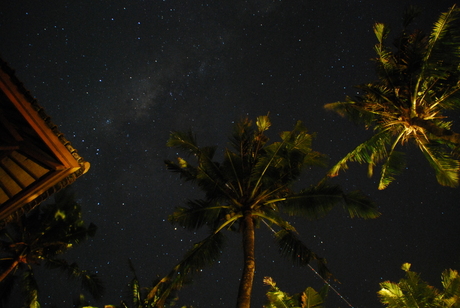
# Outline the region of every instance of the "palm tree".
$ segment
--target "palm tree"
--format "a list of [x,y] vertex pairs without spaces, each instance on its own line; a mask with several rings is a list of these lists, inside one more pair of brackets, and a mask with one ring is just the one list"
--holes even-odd
[[80,270],[75,262],[70,264],[60,256],[73,247],[80,244],[89,237],[95,235],[96,227],[93,223],[86,227],[82,219],[80,205],[74,201],[74,196],[67,188],[55,195],[55,203],[37,207],[27,214],[8,224],[4,229],[0,230],[0,267],[2,271],[0,275],[0,289],[2,293],[1,297],[3,301],[7,300],[10,291],[19,272],[22,272],[22,285],[26,300],[26,306],[38,305],[38,286],[34,276],[34,267],[42,264],[51,269],[58,268],[66,272],[68,276],[82,281],[82,287],[88,291],[94,298],[98,298],[102,295],[103,287],[96,276],[84,270]]
[[410,271],[411,264],[406,263],[401,267],[406,273],[406,277],[401,279],[399,283],[395,283],[388,281],[380,283],[381,289],[378,294],[382,303],[389,308],[416,308],[421,307],[432,308],[456,308],[460,307],[460,276],[457,271],[451,269],[443,271],[441,280],[443,291],[429,285],[421,279],[418,273]]
[[[179,157],[176,162],[166,161],[167,168],[171,171],[179,173],[184,180],[196,183],[206,195],[203,199],[189,200],[185,206],[177,208],[168,220],[188,229],[194,230],[207,226],[209,230],[209,236],[197,243],[174,268],[157,286],[168,284],[170,289],[179,289],[184,281],[189,280],[192,274],[218,259],[224,244],[223,230],[239,231],[242,236],[244,263],[238,294],[237,307],[250,307],[250,301],[255,269],[255,228],[263,224],[271,229],[276,226],[279,230],[274,234],[281,253],[301,265],[307,265],[312,260],[317,261],[320,270],[326,277],[328,272],[324,260],[309,249],[297,238],[295,229],[281,214],[297,215],[313,219],[323,216],[341,201],[351,217],[376,218],[379,214],[374,203],[359,192],[344,193],[339,186],[323,182],[295,193],[292,187],[298,180],[302,170],[306,167],[324,165],[324,155],[311,150],[312,137],[299,120],[293,130],[281,133],[281,141],[268,144],[269,140],[265,133],[271,125],[268,116],[259,116],[254,129],[251,121],[245,119],[236,123],[230,141],[231,149],[224,150],[222,163],[215,161],[216,147],[199,147],[192,132],[172,132],[167,145],[179,149],[196,159],[196,166]],[[159,297],[158,306],[162,308],[162,298],[168,294],[167,289],[162,289],[167,291]],[[154,296],[158,290],[154,288],[149,295]]]
[[442,185],[453,187],[458,185],[459,162],[456,157],[460,146],[460,134],[452,131],[452,122],[447,120],[446,111],[460,108],[460,27],[459,10],[455,5],[446,12],[440,15],[429,34],[416,30],[410,32],[408,27],[419,11],[411,6],[405,11],[403,32],[395,39],[394,50],[384,44],[389,33],[389,27],[381,23],[374,24],[374,31],[378,41],[374,48],[377,55],[376,62],[377,81],[357,86],[361,94],[355,97],[347,97],[345,101],[327,104],[324,107],[374,130],[372,137],[358,146],[337,163],[330,171],[330,176],[337,176],[340,170],[348,169],[347,162],[365,163],[369,165],[369,175],[372,175],[374,166],[382,162],[379,184],[379,189],[385,189],[404,168],[405,164],[404,153],[398,149],[410,141],[416,144],[434,170],[438,182]]

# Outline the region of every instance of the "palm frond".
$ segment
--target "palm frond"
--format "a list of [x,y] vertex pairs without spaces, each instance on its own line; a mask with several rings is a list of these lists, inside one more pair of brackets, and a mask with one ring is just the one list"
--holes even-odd
[[447,269],[442,274],[441,279],[444,290],[449,296],[459,296],[460,294],[460,276],[457,270]]
[[104,293],[105,289],[102,280],[95,274],[89,272],[85,270],[82,270],[80,275],[81,283],[82,288],[90,293],[92,297],[96,299],[100,299]]
[[408,5],[405,9],[403,13],[403,26],[405,30],[408,28],[408,27],[413,21],[416,18],[422,13],[422,8],[418,6],[414,5]]
[[410,264],[406,263],[402,265],[406,273],[405,278],[401,279],[399,283],[395,283],[387,281],[380,284],[382,289],[378,292],[382,302],[390,307],[444,307],[444,305],[439,305],[439,290],[433,287],[429,286],[426,282],[421,279],[419,274],[414,272],[410,271]]
[[406,165],[405,162],[405,153],[396,151],[392,151],[382,167],[381,175],[380,177],[378,189],[381,190],[385,189],[389,184],[395,180],[395,176],[401,174]]
[[264,277],[264,284],[269,285],[270,287],[266,294],[268,301],[267,305],[264,305],[264,308],[289,308],[300,307],[300,297],[296,294],[292,296],[287,293],[282,291],[277,287],[275,282],[273,281],[271,277]]
[[197,183],[200,188],[205,192],[208,199],[213,199],[218,200],[224,198],[233,198],[228,194],[234,190],[229,184],[226,178],[223,177],[222,171],[220,165],[216,162],[211,161],[207,155],[202,153],[201,160],[198,161],[198,166],[193,166],[183,159],[179,157],[177,163],[168,160],[164,160],[168,170],[174,172],[179,173],[181,177],[187,181],[192,181]]
[[326,110],[333,111],[340,115],[340,116],[345,117],[357,124],[372,125],[376,115],[372,112],[365,109],[360,106],[361,105],[359,101],[363,99],[358,97],[354,98],[347,96],[344,102],[337,102],[325,104],[324,107]]
[[141,290],[138,278],[133,264],[131,260],[132,259],[128,259],[128,262],[130,270],[133,274],[133,278],[132,279],[129,283],[130,289],[131,287],[131,295],[134,308],[141,308],[142,298]]
[[174,162],[169,160],[165,160],[164,162],[166,166],[167,170],[171,171],[172,172],[179,173],[181,178],[187,181],[195,181],[197,178],[197,172],[198,174],[197,168],[191,165],[186,161],[180,157],[177,158],[177,163]]
[[[370,167],[374,166],[379,162],[386,156],[387,152],[386,146],[391,142],[391,135],[388,130],[384,130],[375,134],[370,138],[366,141],[359,145],[332,167],[328,173],[328,175],[332,177],[337,176],[340,171],[348,169],[348,162],[357,162],[361,164],[368,163]],[[372,175],[371,170],[368,175]]]
[[[427,49],[426,58],[425,60],[431,62],[432,57],[436,58],[441,57],[444,59],[452,58],[457,60],[460,55],[460,51],[458,49],[460,46],[460,28],[459,30],[460,22],[459,18],[460,16],[460,10],[454,5],[446,12],[442,13],[434,24],[429,40]],[[441,53],[447,53],[448,54],[441,55]]]
[[59,269],[67,274],[68,278],[75,280],[80,280],[82,288],[90,293],[93,298],[98,299],[104,294],[104,287],[101,280],[94,274],[86,270],[81,270],[77,264],[73,263],[69,264],[66,260],[57,258],[45,260],[45,266],[51,269]]
[[324,303],[324,299],[323,295],[317,292],[311,287],[306,288],[303,292],[291,295],[279,289],[276,284],[271,277],[264,277],[264,284],[269,285],[270,287],[266,294],[268,299],[268,303],[263,307],[270,308],[323,308],[322,304]]
[[323,278],[327,279],[333,276],[326,265],[326,260],[318,256],[299,240],[292,231],[283,229],[274,234],[274,236],[276,241],[279,246],[280,251],[281,255],[290,259],[295,264],[301,266],[305,266],[309,264],[312,260],[316,262],[318,267],[318,271]]
[[[212,234],[200,242],[196,243],[193,248],[189,250],[181,261],[181,262],[176,265],[171,272],[157,283],[147,296],[148,301],[159,296],[158,301],[164,301],[173,291],[181,289],[185,283],[189,282],[192,276],[200,271],[205,267],[215,262],[221,254],[224,243],[224,238],[222,232],[212,233]],[[158,295],[157,293],[160,289],[162,294]]]
[[298,179],[303,169],[307,166],[325,166],[325,156],[311,149],[311,145],[314,135],[309,134],[302,122],[298,121],[292,131],[285,131],[280,134],[282,141],[273,143],[265,147],[263,155],[260,155],[252,171],[250,180],[253,184],[252,191],[252,197],[259,191],[279,191],[292,185],[293,182]]
[[183,132],[177,131],[173,131],[175,132],[171,132],[169,138],[167,142],[167,146],[177,148],[183,151],[189,155],[199,156],[201,151],[197,144],[195,137],[191,131]]
[[[455,85],[458,79],[458,67],[460,63],[460,11],[455,5],[446,12],[442,13],[434,25],[430,35],[423,61],[424,65],[414,91],[420,91],[423,85],[425,78],[436,81],[441,80],[443,84],[441,88],[446,88],[445,82]],[[457,77],[450,78],[452,75]]]
[[380,283],[381,288],[378,292],[381,302],[389,307],[406,307],[405,304],[402,299],[403,293],[401,289],[398,284],[387,281]]
[[369,197],[365,195],[360,191],[353,191],[343,195],[344,205],[345,209],[349,212],[350,217],[357,217],[365,219],[373,219],[378,217],[382,214],[378,210],[377,205]]
[[169,216],[168,220],[173,223],[177,223],[182,227],[192,230],[198,229],[205,225],[209,225],[211,221],[212,222],[218,221],[221,218],[228,212],[228,207],[222,206],[213,202],[202,200],[189,200],[187,203],[187,207],[177,207],[173,214]]
[[324,298],[322,294],[321,293],[322,290],[319,292],[310,287],[307,287],[301,294],[301,296],[302,308],[322,308],[324,303]]
[[424,144],[420,143],[418,144],[423,154],[435,171],[436,177],[439,184],[446,186],[453,187],[457,187],[459,183],[459,177],[460,163],[458,160],[454,159],[439,146],[441,145],[434,143],[428,144]]
[[301,216],[310,219],[317,219],[323,217],[336,205],[342,201],[343,196],[343,192],[339,186],[335,185],[328,185],[323,183],[322,185],[312,186],[310,188],[303,190],[300,193],[291,195],[285,198],[279,204],[284,212],[292,216]]
[[245,157],[248,152],[250,151],[252,143],[252,139],[254,134],[254,130],[252,126],[252,122],[247,118],[245,118],[235,123],[231,137],[229,139],[231,144],[236,152],[241,157]]
[[390,31],[390,30],[387,25],[386,25],[382,23],[375,23],[373,29],[376,37],[379,42],[379,44],[383,44],[383,42],[387,37]]
[[21,282],[22,286],[22,292],[24,296],[25,300],[25,305],[26,307],[35,308],[39,308],[40,306],[38,299],[39,290],[37,282],[34,276],[34,273],[30,268],[23,273],[23,277]]
[[258,133],[262,133],[270,128],[271,124],[271,122],[267,114],[263,116],[258,116],[256,120],[256,125],[258,129]]
[[395,178],[395,176],[401,173],[405,166],[405,157],[404,153],[396,151],[395,150],[396,147],[405,134],[405,132],[403,129],[395,139],[392,146],[388,152],[386,160],[382,167],[380,179],[378,189],[382,190],[386,188]]
[[287,197],[280,204],[285,212],[290,215],[301,216],[311,219],[317,219],[324,216],[336,205],[342,202],[345,209],[351,217],[358,217],[368,219],[377,218],[380,214],[375,203],[367,196],[358,191],[354,191],[346,193],[337,185],[329,185],[324,182],[316,186],[312,186],[310,189],[302,191],[300,194]]
[[460,298],[460,276],[457,270],[447,269],[442,273],[441,278],[441,280],[444,291],[448,297],[455,297]]
[[326,155],[320,153],[312,150],[312,142],[315,137],[315,134],[308,133],[308,131],[301,121],[298,121],[292,132],[285,132],[281,134],[282,141],[285,141],[284,145],[284,149],[280,152],[281,158],[287,158],[289,167],[297,171],[289,170],[289,173],[293,173],[297,176],[292,179],[296,179],[301,170],[306,166],[320,166],[324,167],[326,164]]
[[280,212],[281,211],[275,210],[264,210],[264,211],[254,214],[253,216],[258,218],[261,219],[270,230],[271,232],[276,233],[272,226],[277,226],[283,229],[291,231],[295,233],[297,233],[297,232],[294,226],[293,226],[287,221],[281,217]]

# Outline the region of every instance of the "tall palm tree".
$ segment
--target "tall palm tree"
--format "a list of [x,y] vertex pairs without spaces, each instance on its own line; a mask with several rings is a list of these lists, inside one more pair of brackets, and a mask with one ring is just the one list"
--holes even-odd
[[[170,171],[179,173],[184,180],[196,183],[206,195],[203,199],[189,200],[185,206],[177,208],[168,220],[188,229],[194,230],[204,227],[209,227],[209,236],[194,245],[184,258],[157,286],[169,284],[168,288],[177,289],[197,271],[218,259],[224,244],[223,230],[230,230],[240,232],[242,239],[244,265],[238,293],[237,307],[250,307],[251,294],[255,270],[255,228],[262,224],[270,228],[279,228],[275,235],[281,253],[301,265],[307,265],[312,259],[318,262],[320,271],[326,276],[328,272],[324,260],[305,246],[297,237],[295,228],[288,222],[282,214],[303,216],[311,219],[322,217],[337,204],[342,203],[351,217],[376,218],[379,214],[374,203],[359,192],[344,193],[339,186],[323,183],[295,192],[292,187],[298,180],[302,170],[306,167],[324,165],[325,156],[311,149],[312,137],[299,120],[293,130],[281,133],[281,141],[268,144],[269,140],[265,133],[271,125],[268,116],[259,116],[256,122],[256,127],[247,119],[237,122],[230,139],[230,149],[225,149],[221,164],[213,159],[217,147],[199,147],[192,132],[172,132],[167,145],[181,150],[196,160],[196,164],[192,164],[179,156],[176,162],[166,161],[167,167]],[[155,287],[151,292],[151,297],[158,293]],[[158,306],[162,307],[162,299],[160,296]]]
[[442,185],[454,187],[458,185],[459,179],[458,174],[460,165],[456,155],[460,146],[460,134],[452,131],[452,121],[448,121],[446,111],[460,108],[460,104],[460,11],[455,5],[446,12],[440,15],[429,34],[425,34],[420,30],[410,31],[408,27],[420,11],[411,6],[405,11],[402,33],[396,38],[393,49],[385,45],[389,31],[389,27],[381,23],[374,24],[374,31],[378,41],[374,48],[377,55],[375,61],[378,81],[357,86],[361,94],[355,97],[347,97],[345,101],[327,104],[324,107],[374,130],[372,137],[358,146],[337,163],[330,171],[330,176],[336,176],[340,170],[348,169],[347,162],[354,162],[369,164],[369,175],[372,175],[374,166],[382,162],[379,185],[379,189],[385,189],[404,168],[405,164],[404,153],[398,149],[410,141],[415,143],[435,171],[438,182]]
[[64,271],[71,277],[81,280],[83,288],[90,292],[93,297],[98,298],[102,295],[103,288],[97,277],[85,270],[80,270],[76,263],[70,264],[60,256],[68,250],[84,241],[95,234],[96,226],[92,223],[87,227],[82,219],[80,205],[74,201],[74,196],[67,188],[55,195],[55,203],[37,207],[29,213],[10,223],[0,231],[0,267],[2,271],[0,275],[0,289],[2,301],[6,300],[15,280],[22,271],[22,282],[23,290],[26,296],[26,305],[32,307],[38,305],[38,286],[34,276],[34,267],[42,264],[51,269],[58,268]]
[[420,307],[433,308],[460,308],[460,276],[457,271],[450,269],[444,271],[441,276],[442,290],[436,288],[423,281],[418,273],[410,271],[411,264],[406,263],[401,267],[406,273],[406,277],[402,279],[397,283],[387,281],[380,283],[381,288],[378,292],[381,301],[387,308],[416,308]]

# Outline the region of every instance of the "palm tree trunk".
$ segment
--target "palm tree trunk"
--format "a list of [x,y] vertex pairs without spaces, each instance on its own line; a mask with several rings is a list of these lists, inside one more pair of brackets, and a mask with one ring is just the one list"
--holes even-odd
[[242,276],[240,283],[239,288],[237,303],[237,308],[249,308],[250,306],[253,283],[255,270],[255,235],[254,222],[250,211],[246,211],[244,214],[242,228],[243,251],[244,255],[244,266]]
[[0,282],[4,280],[18,265],[20,261],[17,259],[18,260],[14,260],[14,261],[0,276]]

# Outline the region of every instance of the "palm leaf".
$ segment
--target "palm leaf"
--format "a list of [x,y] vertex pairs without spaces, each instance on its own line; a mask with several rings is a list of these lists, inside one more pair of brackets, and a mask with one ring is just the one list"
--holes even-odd
[[405,166],[405,158],[404,153],[399,152],[394,150],[405,134],[405,132],[403,129],[396,138],[391,147],[389,152],[388,152],[386,160],[382,167],[380,179],[378,189],[382,190],[386,188],[395,178],[395,176],[401,173]]
[[[202,269],[202,268],[211,264],[217,260],[221,254],[224,243],[224,238],[220,231],[212,234],[200,242],[195,244],[192,249],[188,251],[180,263],[175,266],[171,272],[157,283],[147,296],[148,300],[152,299],[157,296],[158,296],[157,291],[161,289],[162,293],[159,300],[161,302],[165,301],[172,291],[181,289],[186,282],[190,281],[191,277]],[[166,288],[162,288],[162,286],[166,286]]]
[[332,167],[328,173],[329,176],[333,177],[338,175],[339,171],[348,169],[348,162],[357,162],[361,164],[367,163],[370,166],[369,171],[369,176],[373,175],[372,174],[372,167],[386,156],[387,152],[386,146],[390,143],[392,136],[388,130],[384,130],[375,134],[370,138],[366,141],[359,145],[353,150],[348,153],[348,154]]
[[357,217],[365,219],[373,219],[378,217],[382,214],[378,210],[377,206],[369,197],[365,195],[360,191],[353,191],[343,195],[344,204],[344,208],[349,212],[350,217]]
[[220,217],[225,216],[225,211],[226,207],[219,205],[215,203],[203,200],[189,200],[187,203],[188,207],[177,207],[173,214],[168,217],[170,222],[179,224],[182,227],[193,230],[196,230],[200,228],[205,225],[209,225],[211,221],[212,222],[218,221]]
[[452,187],[457,187],[459,183],[459,178],[460,162],[457,160],[452,158],[441,148],[439,144],[433,143],[429,144],[425,144],[419,143],[420,148],[425,157],[433,168],[434,168],[438,182],[442,185]]
[[181,150],[190,155],[192,155],[199,156],[201,151],[200,150],[200,149],[197,145],[195,137],[192,133],[191,131],[184,132],[174,131],[173,133],[172,131],[167,142],[167,146],[169,147],[173,147],[181,149]]
[[284,212],[292,216],[301,216],[310,219],[317,219],[325,216],[336,204],[342,200],[343,192],[339,186],[322,184],[317,186],[312,186],[308,189],[303,190],[297,194],[293,194],[285,198],[279,203],[283,211]]
[[359,101],[363,99],[358,97],[354,98],[347,96],[344,102],[337,102],[325,104],[324,107],[326,110],[333,111],[337,113],[341,116],[347,118],[353,122],[358,124],[371,125],[375,119],[375,115],[374,113],[363,108],[362,107]]
[[323,308],[322,304],[324,303],[324,300],[320,293],[316,292],[313,288],[309,287],[305,290],[305,291],[301,293],[302,308]]
[[351,217],[359,217],[368,219],[378,217],[380,214],[375,203],[362,193],[357,191],[346,194],[343,191],[338,185],[329,185],[323,183],[303,191],[299,194],[287,197],[284,202],[280,203],[282,206],[284,211],[290,215],[302,216],[311,219],[317,219],[324,216],[336,205],[343,201],[344,207],[347,210]]
[[132,262],[131,259],[128,259],[128,263],[130,268],[130,270],[133,274],[133,277],[129,284],[131,288],[131,291],[132,301],[135,308],[140,308],[142,304],[142,297],[141,290],[138,278]]
[[459,39],[460,35],[459,11],[454,5],[449,11],[442,13],[434,25],[427,45],[424,60],[425,65],[422,67],[422,71],[415,87],[414,92],[415,93],[419,92],[425,78],[437,78],[446,79],[452,72],[456,72],[460,61],[460,53],[459,49],[460,45]]
[[381,300],[381,302],[389,307],[405,307],[405,303],[401,300],[403,295],[403,293],[401,289],[398,284],[387,281],[380,283],[381,288],[382,289],[378,291],[378,294]]
[[373,28],[375,36],[376,36],[378,41],[379,41],[379,44],[383,44],[383,42],[386,38],[388,35],[390,30],[389,29],[385,24],[381,23],[375,23]]
[[283,229],[274,234],[274,236],[276,241],[279,246],[280,251],[281,255],[290,259],[295,264],[301,266],[305,266],[309,264],[312,260],[316,261],[318,267],[318,271],[323,278],[327,279],[333,276],[326,266],[326,260],[318,256],[313,252],[298,239],[292,231]]
[[436,22],[435,22],[429,39],[425,61],[433,63],[441,58],[444,60],[449,59],[453,59],[458,62],[460,54],[458,49],[460,46],[460,28],[459,30],[460,23],[459,16],[460,10],[454,5],[446,12],[442,13]]
[[226,149],[225,153],[225,157],[221,167],[222,172],[226,175],[229,183],[232,183],[232,187],[235,195],[243,195],[244,193],[245,184],[246,180],[249,176],[250,172],[245,167],[243,162],[243,158],[239,155],[233,152]]
[[442,285],[447,296],[460,298],[460,276],[457,270],[447,269],[442,273],[441,277]]
[[392,151],[391,153],[382,167],[381,176],[379,182],[378,190],[384,190],[389,184],[395,180],[395,176],[400,175],[405,167],[405,153],[396,151]]
[[405,30],[406,30],[411,23],[412,23],[415,18],[419,16],[422,12],[422,11],[421,7],[413,5],[408,5],[405,9],[403,13],[403,26]]
[[57,258],[46,260],[45,265],[47,268],[54,269],[59,269],[67,274],[68,278],[75,280],[80,280],[82,288],[90,293],[93,298],[97,299],[101,298],[104,293],[104,287],[102,281],[94,274],[86,270],[81,270],[77,264],[73,263],[69,264],[66,260]]
[[287,293],[282,291],[277,287],[275,282],[273,281],[271,277],[264,277],[264,284],[271,286],[269,290],[266,294],[268,300],[268,304],[263,306],[266,308],[300,308],[300,303],[298,294],[292,296]]
[[35,279],[33,271],[29,269],[24,272],[22,282],[21,280],[22,287],[22,291],[24,295],[25,300],[25,304],[27,307],[34,308],[39,308],[40,306],[38,299],[39,290],[37,282]]
[[281,217],[280,212],[281,211],[275,210],[269,210],[265,209],[263,212],[257,213],[253,215],[254,217],[261,218],[261,221],[264,222],[267,227],[274,233],[276,233],[274,229],[271,227],[274,225],[286,230],[293,231],[291,232],[297,233],[297,232],[294,226],[293,226],[287,221]]
[[164,160],[165,164],[168,170],[172,172],[179,173],[181,178],[187,181],[196,181],[197,177],[197,172],[198,174],[197,168],[189,164],[185,160],[180,157],[177,158],[178,163],[173,162],[169,160]]

